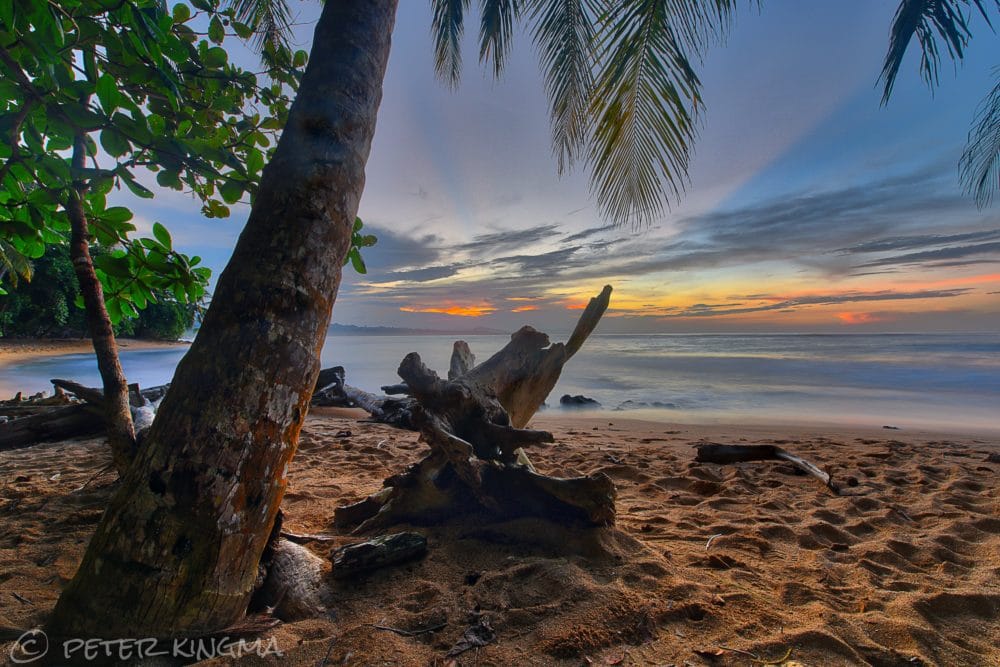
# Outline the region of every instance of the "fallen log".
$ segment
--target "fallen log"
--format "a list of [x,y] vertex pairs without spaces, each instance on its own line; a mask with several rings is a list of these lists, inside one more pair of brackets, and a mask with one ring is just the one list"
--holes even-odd
[[781,460],[790,463],[798,469],[819,480],[835,495],[840,495],[840,487],[833,482],[831,475],[814,464],[775,445],[736,445],[709,443],[696,445],[697,451],[695,461],[722,464],[768,460]]
[[548,336],[527,326],[517,331],[506,346],[481,365],[469,368],[475,360],[464,341],[456,342],[447,380],[443,380],[414,353],[406,355],[397,371],[412,399],[412,421],[431,451],[424,459],[385,481],[383,489],[360,502],[336,510],[334,524],[340,527],[353,527],[359,533],[405,521],[430,522],[468,512],[485,512],[498,518],[538,516],[568,523],[603,525],[614,523],[615,488],[610,478],[603,474],[565,479],[538,475],[522,449],[554,442],[550,433],[523,428],[554,386],[564,365],[593,330],[609,303],[611,286],[590,302],[568,343],[549,344]]
[[[0,424],[0,451],[28,447],[39,443],[75,437],[86,437],[100,434],[105,431],[103,390],[91,388],[69,380],[53,379],[52,383],[59,392],[65,391],[84,401],[51,408],[41,413],[16,419]],[[140,390],[137,384],[129,385],[133,419],[137,433],[150,424],[155,411],[155,404],[164,396],[169,385],[158,386]]]
[[79,403],[64,407],[54,408],[46,412],[16,419],[0,424],[0,451],[12,450],[31,446],[43,442],[61,440],[66,438],[91,436],[104,432],[105,424],[103,416],[94,411],[93,407],[85,403]]

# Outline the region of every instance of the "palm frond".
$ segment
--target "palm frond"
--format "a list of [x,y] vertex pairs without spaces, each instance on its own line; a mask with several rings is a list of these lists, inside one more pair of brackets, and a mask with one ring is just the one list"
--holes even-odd
[[435,70],[439,78],[444,81],[452,87],[456,87],[460,79],[461,67],[461,40],[464,28],[463,22],[464,16],[469,7],[469,0],[432,0],[433,10],[432,29],[435,51]]
[[701,105],[700,82],[690,62],[689,53],[698,56],[711,40],[725,35],[736,0],[716,0],[709,4],[695,0],[638,0],[627,3],[605,0],[596,38],[597,70],[590,106],[594,127],[588,158],[592,173],[592,187],[602,212],[616,223],[647,224],[664,212],[671,200],[679,197],[685,187],[691,146],[696,133],[696,119]]
[[586,146],[588,135],[588,110],[593,84],[595,21],[599,10],[593,0],[534,0],[530,7],[534,41],[539,50],[550,107],[550,118],[554,152],[557,158],[559,173],[565,173]]
[[285,64],[278,61],[282,54],[288,54],[290,49],[291,27],[291,12],[286,0],[230,0],[230,6],[234,8],[237,20],[247,24],[255,31],[251,46],[260,54],[263,61],[267,67],[283,66]]
[[947,53],[953,61],[962,60],[971,34],[969,23],[974,7],[992,28],[986,5],[993,5],[1000,10],[1000,0],[907,0],[902,0],[894,17],[890,33],[890,44],[879,79],[883,84],[882,105],[886,104],[889,99],[906,51],[915,34],[921,50],[919,70],[922,78],[931,89],[938,84],[941,55],[938,39],[942,41]]
[[990,204],[994,195],[1000,187],[1000,66],[993,70],[998,82],[979,106],[969,138],[959,164],[960,178],[964,185],[967,193],[973,195],[978,207],[983,208]]
[[498,78],[502,75],[505,59],[511,45],[514,21],[519,17],[521,10],[521,0],[481,0],[480,53],[480,62],[487,65],[492,59],[494,76]]
[[30,282],[33,275],[33,267],[29,259],[26,257],[9,242],[0,238],[0,276],[9,275],[9,280],[12,286],[17,287],[20,278]]

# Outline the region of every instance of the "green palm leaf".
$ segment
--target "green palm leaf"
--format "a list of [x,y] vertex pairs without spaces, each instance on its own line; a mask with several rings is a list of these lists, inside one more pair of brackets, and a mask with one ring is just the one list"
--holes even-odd
[[33,268],[31,262],[9,242],[0,238],[0,278],[7,276],[12,286],[16,287],[20,279],[30,281],[33,274]]
[[960,177],[968,193],[974,195],[977,205],[981,208],[989,205],[995,192],[1000,188],[1000,66],[993,70],[998,82],[980,105],[967,144],[960,161]]
[[589,127],[588,113],[593,84],[593,48],[596,18],[600,11],[596,0],[533,0],[530,8],[533,24],[533,39],[539,50],[544,74],[546,91],[549,99],[553,149],[558,161],[559,172],[562,173],[572,165],[587,143]]
[[481,63],[486,64],[492,60],[495,78],[499,78],[502,74],[506,56],[510,48],[514,22],[519,16],[521,9],[521,0],[481,0],[480,57]]
[[283,64],[277,61],[290,51],[291,21],[291,12],[286,0],[230,0],[230,5],[236,10],[236,18],[254,29],[253,48],[260,53],[265,65],[274,66]]
[[453,87],[457,86],[460,78],[461,68],[461,40],[464,28],[464,15],[469,9],[469,0],[432,0],[433,13],[432,24],[432,34],[434,38],[435,58],[435,69],[438,77]]
[[976,9],[992,28],[985,5],[993,4],[1000,10],[1000,0],[936,0],[902,0],[896,12],[890,32],[890,44],[879,80],[884,83],[882,105],[887,103],[908,46],[915,34],[921,49],[920,75],[931,88],[937,84],[941,55],[938,39],[942,41],[949,56],[954,60],[962,60],[970,36],[969,17],[962,8]]
[[687,54],[698,56],[711,40],[726,34],[735,1],[723,0],[707,3],[692,0],[641,0],[625,3],[606,0],[596,36],[597,73],[590,106],[594,125],[589,154],[593,189],[602,212],[615,222],[648,223],[663,213],[671,200],[679,197],[685,186],[691,145],[696,133],[696,120],[701,104],[700,83]]

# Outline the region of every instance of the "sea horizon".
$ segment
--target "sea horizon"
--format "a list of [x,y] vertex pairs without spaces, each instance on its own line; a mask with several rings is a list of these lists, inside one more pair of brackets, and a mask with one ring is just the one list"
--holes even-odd
[[[585,413],[683,423],[761,422],[832,423],[854,426],[1000,431],[995,415],[1000,409],[1000,335],[986,332],[948,333],[907,332],[843,333],[793,332],[706,333],[667,332],[646,334],[594,333],[566,369],[547,400],[549,413],[560,412],[559,399],[563,394],[588,396],[601,404]],[[322,354],[322,367],[345,366],[347,383],[377,394],[381,386],[398,382],[395,369],[406,354],[414,351],[443,376],[447,370],[453,342],[465,335],[478,362],[484,361],[509,341],[509,334],[352,335],[329,335]],[[36,358],[6,365],[0,378],[0,396],[51,390],[50,378],[61,377],[96,386],[100,384],[93,354],[70,354]],[[122,350],[122,362],[130,380],[147,387],[167,383],[187,347]],[[550,334],[552,342],[564,341],[567,334]]]

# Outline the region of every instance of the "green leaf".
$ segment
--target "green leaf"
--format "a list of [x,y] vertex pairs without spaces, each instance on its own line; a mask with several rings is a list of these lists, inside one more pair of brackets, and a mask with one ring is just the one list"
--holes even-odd
[[246,167],[249,174],[253,175],[258,173],[263,167],[265,162],[263,154],[259,149],[251,149],[247,152],[246,163]]
[[119,157],[127,154],[131,149],[131,144],[119,131],[109,128],[100,132],[100,143],[106,152],[115,157]]
[[98,80],[95,86],[95,92],[105,113],[111,114],[116,110],[119,105],[120,99],[120,93],[118,89],[118,84],[110,74],[104,73]]
[[208,33],[209,39],[216,44],[221,44],[225,37],[225,31],[222,23],[218,16],[213,16],[209,24]]
[[254,33],[253,28],[245,23],[238,21],[233,21],[231,24],[239,37],[244,40],[249,39],[253,36]]
[[189,20],[191,16],[190,8],[186,4],[178,3],[173,8],[172,15],[174,23],[183,23]]
[[207,50],[202,59],[205,67],[211,69],[216,69],[225,65],[228,61],[228,54],[222,47],[212,47]]
[[172,239],[167,229],[163,225],[158,222],[154,222],[152,230],[155,238],[169,251],[172,247]]
[[349,257],[353,267],[359,274],[366,274],[367,272],[366,266],[357,248],[352,248],[349,254]]
[[132,211],[125,207],[112,207],[105,210],[101,213],[101,218],[113,223],[119,223],[126,222],[132,219],[133,215]]
[[243,184],[238,181],[232,180],[226,180],[220,188],[220,193],[224,201],[228,204],[233,204],[239,201],[243,194],[244,190]]
[[122,175],[122,179],[133,194],[142,198],[150,199],[154,197],[154,193],[144,186],[139,183],[130,175]]
[[183,185],[179,177],[179,172],[172,170],[166,169],[157,173],[156,179],[158,184],[163,187],[171,188],[177,190],[183,189]]

